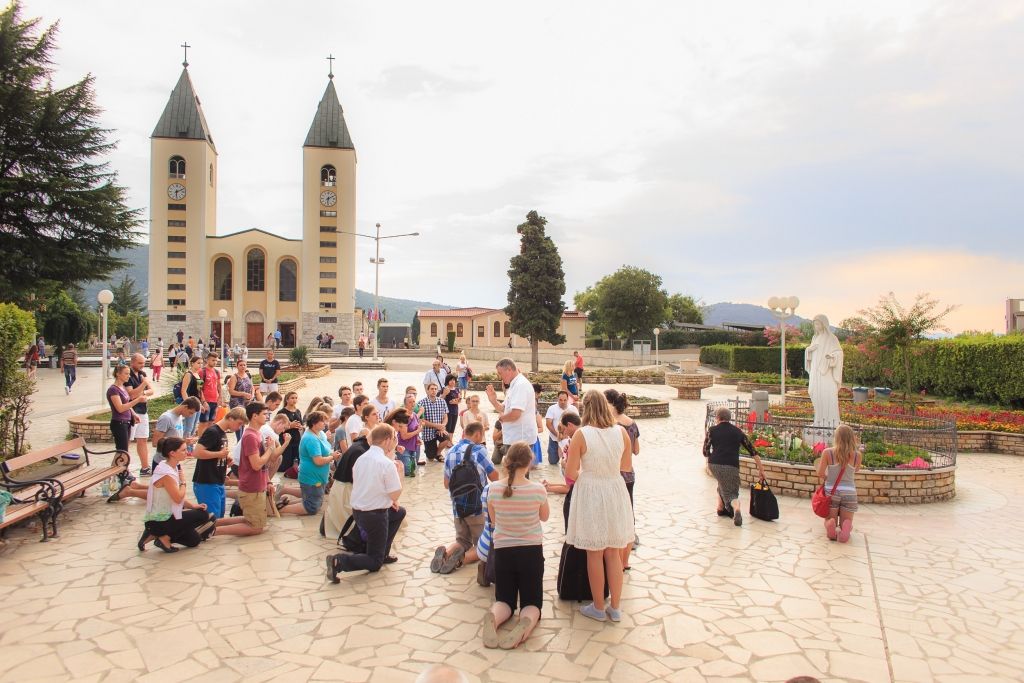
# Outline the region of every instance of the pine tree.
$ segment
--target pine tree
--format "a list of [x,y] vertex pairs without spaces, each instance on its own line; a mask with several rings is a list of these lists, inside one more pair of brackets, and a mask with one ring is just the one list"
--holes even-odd
[[546,219],[532,210],[527,216],[527,221],[517,226],[517,231],[521,236],[520,253],[511,259],[508,273],[510,280],[508,304],[504,310],[509,317],[512,332],[529,339],[531,347],[531,370],[537,372],[539,364],[539,342],[544,341],[555,345],[565,343],[565,337],[558,332],[565,307],[563,299],[565,292],[565,283],[562,261],[555,244],[545,233]]
[[143,298],[141,293],[137,288],[135,280],[125,273],[119,283],[110,287],[114,297],[110,307],[113,311],[122,316],[126,316],[134,312],[139,312],[143,310]]
[[55,48],[56,24],[38,32],[39,19],[22,20],[20,2],[14,2],[0,13],[0,253],[4,253],[5,266],[0,272],[0,300],[25,302],[37,293],[104,277],[126,264],[112,254],[133,244],[139,224],[139,211],[126,208],[126,190],[117,184],[117,176],[102,159],[115,145],[107,139],[110,132],[96,126],[100,111],[95,104],[94,79],[90,74],[68,87],[54,88],[51,54]]

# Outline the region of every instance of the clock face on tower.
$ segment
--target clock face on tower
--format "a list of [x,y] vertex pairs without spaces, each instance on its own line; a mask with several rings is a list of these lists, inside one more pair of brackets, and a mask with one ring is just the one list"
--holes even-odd
[[325,206],[330,207],[335,205],[337,201],[337,197],[334,191],[326,190],[328,191],[323,191],[320,195],[320,200],[321,204]]
[[179,183],[173,183],[168,187],[167,194],[171,199],[180,200],[185,198],[186,194],[186,190],[185,186]]

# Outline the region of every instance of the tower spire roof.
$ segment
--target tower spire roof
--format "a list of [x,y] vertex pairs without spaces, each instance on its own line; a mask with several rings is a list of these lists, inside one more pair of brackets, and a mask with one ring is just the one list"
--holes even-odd
[[182,71],[177,83],[171,93],[167,104],[152,134],[153,137],[207,140],[211,146],[215,146],[201,107],[200,100],[196,95],[186,66]]
[[329,77],[329,81],[320,102],[304,143],[308,147],[324,147],[346,149],[354,149],[354,145],[345,121],[342,107],[339,101],[333,81],[333,72]]

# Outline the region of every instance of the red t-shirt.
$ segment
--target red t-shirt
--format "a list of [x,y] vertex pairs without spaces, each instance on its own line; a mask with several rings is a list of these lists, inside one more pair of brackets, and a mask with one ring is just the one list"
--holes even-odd
[[220,396],[220,375],[219,370],[205,367],[199,372],[203,382],[202,394],[207,403],[218,403]]
[[584,359],[582,355],[577,355],[576,359],[575,360],[575,368],[583,369],[584,365]]
[[251,465],[249,456],[254,453],[262,457],[264,450],[264,444],[258,431],[248,426],[243,433],[241,444],[239,470],[238,474],[239,490],[248,493],[256,493],[266,491],[268,483],[268,475],[266,467],[254,470]]

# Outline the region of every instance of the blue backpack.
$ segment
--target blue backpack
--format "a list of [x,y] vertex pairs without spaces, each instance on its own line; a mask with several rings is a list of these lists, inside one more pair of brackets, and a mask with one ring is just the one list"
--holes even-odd
[[481,500],[481,496],[484,487],[481,481],[480,473],[473,456],[473,450],[479,446],[465,439],[456,446],[456,457],[461,456],[461,460],[453,467],[449,480],[449,491],[457,515],[460,519],[481,514],[483,510]]
[[183,402],[182,387],[182,383],[183,382],[179,381],[173,385],[172,390],[172,395],[174,400],[176,404],[180,404]]

